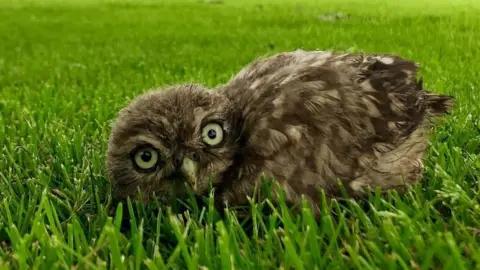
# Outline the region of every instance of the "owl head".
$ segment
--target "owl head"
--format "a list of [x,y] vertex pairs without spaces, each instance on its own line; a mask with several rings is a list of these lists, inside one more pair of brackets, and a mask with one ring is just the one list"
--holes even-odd
[[120,111],[110,135],[107,154],[107,168],[112,187],[112,192],[115,199],[135,198],[140,190],[143,199],[148,201],[154,193],[158,199],[165,201],[186,194],[188,185],[194,193],[201,194],[206,192],[211,184],[216,185],[221,179],[223,174],[231,164],[236,151],[236,146],[238,138],[237,115],[229,99],[222,95],[196,84],[173,86],[158,90],[149,91],[139,96]]

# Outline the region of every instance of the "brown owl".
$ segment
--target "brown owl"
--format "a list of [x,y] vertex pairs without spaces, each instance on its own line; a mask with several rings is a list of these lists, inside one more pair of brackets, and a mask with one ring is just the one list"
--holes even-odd
[[367,188],[401,189],[420,180],[423,168],[422,159],[428,145],[429,133],[435,117],[448,113],[454,105],[454,97],[428,93],[417,78],[418,65],[413,62],[395,55],[348,53],[296,50],[258,59],[249,64],[227,83],[214,90],[195,84],[174,86],[142,94],[120,112],[112,131],[109,142],[107,164],[109,175],[113,185],[113,197],[117,199],[134,198],[139,190],[144,200],[149,200],[153,194],[164,200],[185,194],[187,185],[197,194],[206,194],[210,184],[216,189],[215,198],[229,205],[247,204],[247,196],[252,196],[256,185],[262,177],[272,178],[283,188],[288,203],[297,204],[302,196],[314,206],[320,201],[320,190],[333,197],[340,194],[338,180],[352,196],[361,196]]

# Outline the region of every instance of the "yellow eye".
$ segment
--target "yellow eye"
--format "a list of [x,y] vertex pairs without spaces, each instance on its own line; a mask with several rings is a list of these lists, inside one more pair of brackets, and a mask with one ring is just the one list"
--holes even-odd
[[143,148],[136,152],[134,157],[134,161],[139,168],[146,170],[151,169],[157,165],[158,161],[158,152],[154,149],[150,147],[145,147],[147,148]]
[[214,123],[210,123],[205,126],[202,131],[202,138],[205,143],[211,146],[213,146],[217,145],[223,141],[223,131],[222,127],[218,124]]

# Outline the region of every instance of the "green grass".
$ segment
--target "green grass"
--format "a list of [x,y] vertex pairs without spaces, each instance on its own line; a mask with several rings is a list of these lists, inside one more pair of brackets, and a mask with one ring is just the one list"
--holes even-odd
[[[227,1],[222,4],[210,4],[199,1],[61,1],[1,0],[0,5],[0,268],[23,269],[115,268],[120,269],[279,269],[479,269],[480,265],[480,104],[480,29],[479,4],[474,1],[434,2],[356,1],[265,1],[260,5],[252,1]],[[135,96],[149,88],[181,82],[199,82],[212,87],[226,81],[243,66],[258,56],[297,48],[348,50],[395,53],[421,62],[425,85],[434,92],[454,94],[458,103],[452,115],[436,128],[427,160],[424,181],[405,195],[390,194],[386,199],[374,195],[366,202],[335,202],[323,208],[321,218],[317,223],[306,208],[300,216],[291,215],[285,206],[280,206],[270,215],[262,214],[261,204],[251,203],[252,218],[241,222],[230,210],[222,217],[211,208],[212,198],[208,199],[206,208],[193,208],[182,216],[165,209],[155,212],[155,207],[133,203],[116,207],[111,202],[104,163],[109,126],[117,111]],[[317,18],[322,12],[348,12],[352,17],[342,21],[322,21]]]

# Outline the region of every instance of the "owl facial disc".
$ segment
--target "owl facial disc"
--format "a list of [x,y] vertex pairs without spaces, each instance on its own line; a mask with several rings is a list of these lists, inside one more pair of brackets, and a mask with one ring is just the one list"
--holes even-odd
[[141,193],[143,202],[150,201],[156,197],[166,202],[171,198],[187,196],[188,190],[197,195],[207,195],[210,185],[220,185],[225,172],[229,170],[234,156],[237,150],[236,142],[239,111],[233,105],[229,97],[197,84],[185,84],[150,90],[138,96],[119,112],[111,131],[108,143],[107,162],[108,177],[112,185],[112,197],[117,200],[134,199]]

